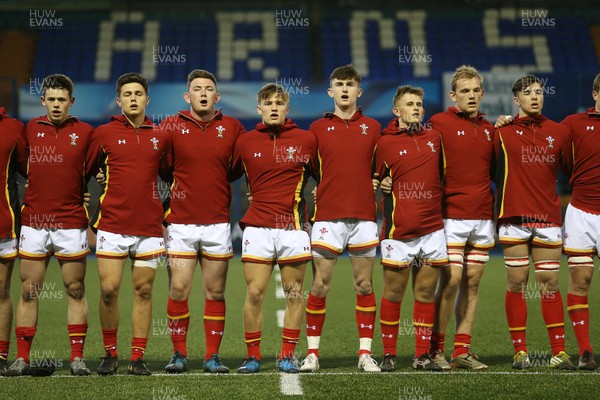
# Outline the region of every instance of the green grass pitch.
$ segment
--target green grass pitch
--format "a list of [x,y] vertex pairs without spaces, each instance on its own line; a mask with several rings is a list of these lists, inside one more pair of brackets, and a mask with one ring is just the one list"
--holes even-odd
[[[74,378],[69,375],[69,348],[66,326],[66,301],[56,261],[51,261],[40,302],[39,325],[32,349],[32,358],[52,358],[59,368],[52,378],[0,378],[0,398],[5,399],[105,399],[188,400],[200,398],[283,398],[285,393],[299,393],[308,398],[416,399],[425,400],[452,398],[528,399],[549,398],[598,398],[595,387],[600,384],[600,374],[592,372],[557,372],[549,368],[550,349],[539,305],[539,295],[535,283],[530,283],[526,293],[529,310],[528,344],[534,367],[524,372],[511,370],[512,348],[504,312],[505,273],[501,258],[494,256],[488,265],[481,286],[481,295],[473,337],[472,348],[491,369],[487,372],[470,372],[426,373],[413,371],[410,365],[414,344],[412,333],[412,295],[409,290],[403,303],[398,342],[398,367],[395,373],[369,374],[359,373],[356,368],[358,341],[354,317],[355,298],[348,258],[339,260],[327,306],[327,318],[321,342],[321,372],[285,378],[276,371],[275,359],[280,346],[281,329],[277,325],[277,311],[284,308],[284,301],[275,297],[277,283],[273,279],[265,301],[262,349],[263,360],[261,373],[252,376],[204,374],[201,369],[204,349],[202,310],[201,275],[197,270],[190,305],[192,317],[188,336],[189,372],[181,375],[167,375],[162,372],[172,353],[166,318],[167,274],[164,266],[158,269],[153,298],[153,321],[145,359],[154,376],[136,377],[126,375],[131,335],[131,299],[130,271],[126,271],[121,291],[121,325],[119,331],[120,370],[117,376],[101,377],[95,374],[89,377]],[[240,260],[235,258],[230,265],[227,292],[227,319],[221,354],[224,361],[234,372],[245,356],[242,313],[245,288]],[[89,258],[86,282],[89,307],[89,328],[85,351],[88,365],[94,372],[103,353],[98,314],[99,290],[95,258]],[[590,301],[592,314],[591,331],[592,343],[598,347],[600,297],[597,293],[598,282],[594,279]],[[572,328],[565,311],[567,350],[576,363],[577,347]],[[379,303],[382,287],[381,266],[377,265],[374,276],[375,292]],[[382,350],[378,322],[373,345],[374,356],[380,360]],[[18,299],[20,284],[16,267],[11,281],[14,304]],[[561,288],[564,299],[567,291],[568,272],[563,258],[561,277]],[[453,320],[448,331],[446,354],[450,353],[454,331]],[[306,343],[303,330],[298,349],[298,356],[305,355]],[[17,352],[13,333],[9,361],[13,360]],[[308,267],[305,288],[309,288],[312,273]]]

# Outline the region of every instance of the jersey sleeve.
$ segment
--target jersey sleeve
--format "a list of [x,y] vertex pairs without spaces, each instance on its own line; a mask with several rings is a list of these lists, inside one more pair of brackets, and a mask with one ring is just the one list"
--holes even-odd
[[242,138],[240,137],[236,142],[234,146],[233,156],[232,157],[231,168],[228,177],[229,182],[234,182],[242,176],[244,171],[243,166],[241,154]]
[[559,126],[562,128],[563,132],[562,136],[563,140],[561,156],[561,162],[560,166],[566,177],[570,179],[573,171],[573,145],[571,131],[571,125],[563,121]]
[[23,177],[27,177],[28,151],[27,141],[26,136],[26,130],[24,125],[22,125],[20,134],[17,139],[15,157],[15,161],[17,170]]
[[86,175],[88,178],[95,177],[98,173],[101,168],[101,164],[103,161],[101,144],[100,140],[101,132],[102,131],[96,130],[92,135],[89,147],[86,154]]
[[376,179],[381,182],[384,178],[388,176],[389,170],[386,165],[384,155],[384,151],[383,140],[380,138],[376,147],[375,152],[375,166],[374,173],[378,175]]

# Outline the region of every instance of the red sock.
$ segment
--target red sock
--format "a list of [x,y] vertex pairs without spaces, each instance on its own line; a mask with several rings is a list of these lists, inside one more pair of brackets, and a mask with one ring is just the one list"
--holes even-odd
[[453,359],[459,355],[464,354],[469,352],[471,341],[471,335],[465,334],[456,334],[454,340],[454,350],[452,356]]
[[414,301],[413,318],[413,325],[415,329],[415,356],[418,357],[424,354],[428,354],[431,342],[432,330],[435,317],[435,303],[423,303],[416,300]]
[[88,324],[69,324],[68,327],[68,332],[70,341],[71,351],[70,361],[73,362],[75,357],[83,358],[83,353],[87,330],[88,328]]
[[10,341],[1,341],[0,339],[0,360],[2,360],[6,361],[8,356],[9,350]]
[[307,300],[306,309],[306,327],[308,347],[308,354],[314,353],[318,358],[319,354],[318,341],[317,337],[320,337],[325,320],[326,310],[326,297],[318,297],[310,293]]
[[438,350],[439,350],[443,353],[444,352],[445,340],[445,333],[435,332],[433,332],[429,352],[431,354]]
[[523,351],[527,352],[526,337],[527,309],[527,304],[522,292],[512,292],[507,290],[505,296],[505,310],[509,329],[515,352]]
[[178,301],[174,300],[169,296],[167,304],[167,309],[168,325],[173,346],[173,351],[175,352],[179,351],[183,356],[187,356],[187,350],[186,343],[189,326],[190,317],[188,304],[188,300]]
[[209,359],[213,354],[218,354],[221,342],[223,336],[225,323],[226,305],[225,301],[210,300],[206,299],[205,301],[204,318],[204,326],[206,342],[206,349],[205,360]]
[[144,354],[146,350],[148,338],[143,338],[133,337],[132,339],[131,350],[131,361],[134,361],[140,358],[144,359],[143,358]]
[[[372,340],[374,334],[374,330],[376,317],[376,299],[373,291],[371,294],[367,295],[356,294],[356,321],[359,335],[359,339],[364,339],[364,338]],[[362,342],[359,349],[359,357],[364,353],[371,354],[371,344],[367,339],[368,344]]]
[[380,306],[380,326],[384,351],[383,349],[384,355],[388,353],[392,356],[396,356],[397,346],[396,347],[400,317],[400,309],[401,303],[388,300],[382,296]]
[[118,355],[117,350],[117,334],[118,328],[112,329],[102,330],[103,341],[106,354],[111,357],[117,358]]
[[559,290],[551,294],[543,294],[541,300],[541,305],[542,315],[546,324],[548,334],[553,355],[557,355],[560,352],[565,350],[564,311],[562,297]]
[[256,332],[245,332],[244,337],[245,335],[245,341],[247,348],[247,357],[251,357],[254,356],[257,360],[261,359],[260,351],[261,335],[261,330]]
[[17,350],[17,358],[23,358],[27,364],[29,360],[31,345],[36,332],[36,327],[16,327],[15,332],[16,336]]
[[579,296],[569,293],[567,295],[567,308],[578,344],[580,356],[586,350],[592,351],[589,335],[589,313],[588,296]]
[[294,355],[295,348],[298,342],[300,333],[300,329],[295,329],[283,328],[282,342],[282,346],[280,354],[279,359],[290,356],[293,357]]

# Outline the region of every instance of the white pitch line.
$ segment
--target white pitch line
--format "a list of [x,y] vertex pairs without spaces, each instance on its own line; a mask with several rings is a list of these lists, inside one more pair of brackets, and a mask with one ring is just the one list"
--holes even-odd
[[[600,373],[590,372],[559,372],[549,373],[540,371],[538,372],[533,371],[529,372],[495,371],[482,371],[478,372],[468,371],[454,371],[446,373],[441,372],[407,371],[400,371],[381,373],[349,372],[321,372],[299,374],[305,377],[334,376],[367,376],[376,375],[383,376],[406,375],[418,375],[430,377],[446,377],[454,375],[469,375],[473,376],[488,375],[511,375],[515,376],[524,375],[551,376],[580,376],[585,375],[591,377],[600,377]],[[295,374],[283,374],[279,372],[273,371],[271,372],[261,372],[257,374],[213,374],[198,372],[188,372],[180,374],[154,373],[150,376],[177,378],[189,377],[201,377],[221,379],[232,378],[239,378],[246,379],[255,376],[271,376],[275,375],[296,376]],[[61,378],[90,379],[98,378],[101,379],[110,379],[110,377],[95,375],[80,377],[67,374],[63,375],[54,375],[50,377],[57,379]],[[118,374],[111,376],[117,378],[125,378],[133,376],[128,374]],[[16,379],[26,379],[29,377],[16,377]],[[3,381],[8,381],[8,378],[2,378]]]
[[299,374],[290,374],[280,373],[280,389],[282,394],[287,396],[298,395],[304,395],[300,380]]

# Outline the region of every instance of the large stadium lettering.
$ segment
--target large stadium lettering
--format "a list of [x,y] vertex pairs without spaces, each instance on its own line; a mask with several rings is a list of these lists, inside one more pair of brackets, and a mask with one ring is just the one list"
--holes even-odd
[[[249,70],[258,71],[262,71],[263,79],[274,79],[279,76],[279,69],[275,67],[264,68],[265,64],[263,58],[255,56],[249,57],[249,51],[278,51],[278,32],[277,27],[274,21],[275,16],[273,12],[217,12],[218,31],[217,76],[222,80],[234,80],[234,65],[235,61],[245,61]],[[262,38],[258,39],[250,39],[236,38],[234,33],[236,24],[253,23],[261,22],[262,28]]]
[[[379,42],[382,50],[391,50],[398,49],[398,62],[413,65],[415,77],[429,77],[431,74],[429,65],[431,61],[427,46],[425,31],[426,12],[422,10],[414,11],[397,11],[395,19],[384,18],[381,11],[354,11],[349,23],[350,33],[350,41],[352,62],[365,78],[370,75],[367,38],[366,39],[366,21],[377,21],[379,29]],[[408,43],[397,43],[394,26],[396,20],[406,21],[409,33]]]
[[[544,34],[533,35],[529,34],[517,35],[500,35],[499,21],[502,19],[513,20],[518,20],[523,30],[533,28],[532,15],[539,19],[539,13],[528,10],[520,10],[520,15],[515,8],[500,9],[489,9],[485,10],[482,22],[486,46],[490,48],[497,47],[511,48],[520,47],[531,47],[535,61],[535,65],[491,65],[491,72],[511,70],[509,69],[525,70],[532,72],[553,73],[553,68],[552,61],[546,37]],[[548,20],[547,13],[543,17]],[[553,18],[552,25],[554,25]]]
[[[152,80],[156,79],[157,71],[157,67],[155,62],[153,62],[154,53],[159,49],[159,21],[144,21],[144,13],[140,12],[112,12],[110,20],[100,22],[99,36],[94,75],[95,81],[108,81],[111,77],[111,73],[114,51],[123,51],[142,52],[140,71],[147,79]],[[115,28],[118,23],[144,23],[144,30],[143,39],[115,39]]]

